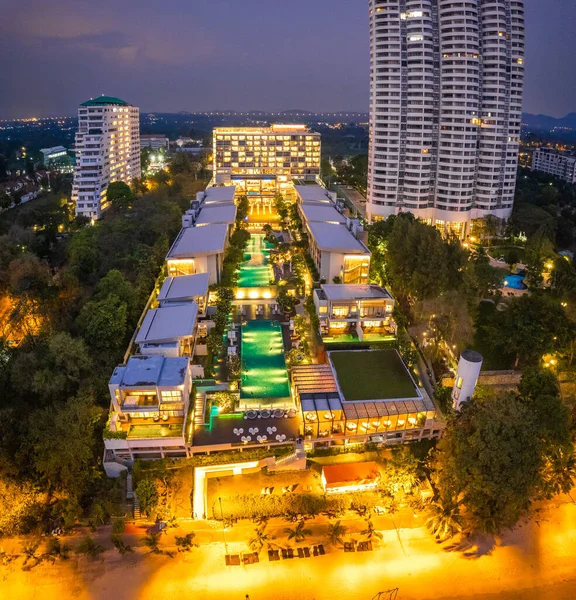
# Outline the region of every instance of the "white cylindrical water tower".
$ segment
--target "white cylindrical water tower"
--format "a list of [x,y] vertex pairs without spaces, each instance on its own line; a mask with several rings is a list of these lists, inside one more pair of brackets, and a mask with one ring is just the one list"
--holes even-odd
[[481,354],[473,350],[468,349],[462,352],[459,362],[455,382],[452,392],[453,408],[459,410],[462,403],[468,401],[473,395],[481,370],[483,359]]

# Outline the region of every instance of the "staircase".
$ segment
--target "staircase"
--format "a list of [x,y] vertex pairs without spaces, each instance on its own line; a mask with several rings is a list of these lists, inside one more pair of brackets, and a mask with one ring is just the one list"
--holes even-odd
[[195,397],[194,404],[194,425],[195,427],[204,425],[204,421],[205,415],[204,415],[206,403],[206,392],[197,392]]
[[137,497],[134,493],[133,500],[133,510],[134,520],[140,520],[141,518],[141,514],[140,505]]
[[294,452],[277,460],[273,469],[279,471],[284,470],[288,471],[293,470],[306,470],[306,455],[303,444],[302,442],[297,442],[296,447]]
[[126,500],[132,500],[133,504],[133,514],[135,520],[139,520],[141,517],[140,505],[136,494],[133,489],[133,479],[131,470],[129,470],[127,474],[126,481]]

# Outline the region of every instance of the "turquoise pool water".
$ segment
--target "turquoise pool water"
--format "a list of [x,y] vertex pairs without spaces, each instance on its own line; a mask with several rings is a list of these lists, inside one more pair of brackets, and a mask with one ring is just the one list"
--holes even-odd
[[244,261],[240,268],[240,275],[238,287],[255,287],[268,286],[273,274],[269,262],[270,250],[272,246],[265,240],[264,234],[252,234],[244,255]]
[[507,287],[512,289],[523,290],[527,288],[526,284],[524,283],[525,275],[519,273],[515,274],[511,274],[506,276],[503,283],[503,287]]
[[241,404],[259,404],[268,405],[273,404],[275,400],[284,400],[290,397],[290,387],[285,362],[281,327],[278,322],[272,321],[259,320],[249,322],[242,326],[241,337],[241,352],[243,367],[241,382]]

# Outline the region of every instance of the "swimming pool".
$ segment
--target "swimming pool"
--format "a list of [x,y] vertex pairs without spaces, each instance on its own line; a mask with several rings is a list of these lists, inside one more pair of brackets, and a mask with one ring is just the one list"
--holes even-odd
[[528,288],[524,282],[526,275],[518,274],[510,274],[505,277],[503,284],[503,287],[508,288],[519,290],[524,290]]
[[290,389],[284,356],[284,350],[281,327],[279,323],[274,321],[259,320],[249,322],[242,326],[241,335],[241,351],[242,363],[241,392],[240,396],[242,407],[246,404],[250,406],[259,405],[270,405],[290,398]]
[[269,262],[270,250],[272,246],[265,239],[264,234],[252,234],[244,254],[244,261],[241,266],[238,287],[255,287],[268,286],[272,277],[272,271]]

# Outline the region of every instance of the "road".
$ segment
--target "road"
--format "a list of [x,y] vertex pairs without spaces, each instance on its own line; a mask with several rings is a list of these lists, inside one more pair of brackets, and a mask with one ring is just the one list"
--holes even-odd
[[[325,556],[269,562],[263,552],[260,564],[235,567],[224,567],[222,531],[206,529],[197,536],[202,546],[186,555],[166,556],[143,556],[141,552],[124,559],[111,551],[106,553],[103,561],[87,562],[83,559],[53,566],[44,564],[27,573],[22,571],[19,565],[1,568],[0,598],[58,600],[75,597],[79,600],[158,600],[188,597],[216,600],[244,599],[247,593],[251,600],[346,600],[371,599],[380,591],[394,587],[399,587],[398,600],[458,599],[481,600],[573,600],[576,596],[576,506],[567,499],[545,505],[530,522],[524,523],[505,535],[495,544],[485,541],[469,547],[451,548],[447,545],[438,545],[422,527],[400,529],[399,534],[392,528],[383,531],[384,538],[380,548],[374,552],[350,553],[330,548]],[[230,551],[246,550],[244,527],[237,527],[226,533]],[[324,527],[320,521],[312,524],[313,529]]]

